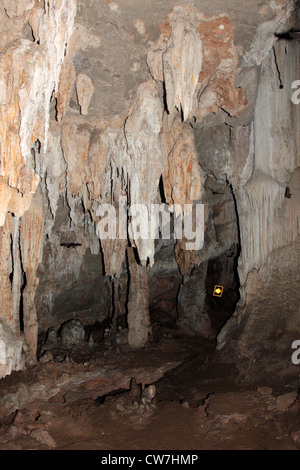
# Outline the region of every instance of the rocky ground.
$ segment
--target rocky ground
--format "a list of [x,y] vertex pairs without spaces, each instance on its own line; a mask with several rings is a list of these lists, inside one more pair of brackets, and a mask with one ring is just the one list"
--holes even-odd
[[295,450],[300,448],[300,401],[297,384],[290,385],[279,379],[276,386],[243,386],[238,382],[235,369],[229,365],[213,363],[209,357],[214,345],[201,339],[167,337],[149,344],[139,352],[132,351],[126,345],[110,346],[109,355],[100,357],[100,350],[91,357],[69,356],[61,363],[50,358],[48,363],[35,365],[26,373],[16,373],[0,381],[0,450],[42,449],[133,450],[269,449],[284,449]]

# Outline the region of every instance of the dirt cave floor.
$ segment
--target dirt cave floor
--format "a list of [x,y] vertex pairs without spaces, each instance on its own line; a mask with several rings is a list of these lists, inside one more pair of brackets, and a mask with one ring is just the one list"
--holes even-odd
[[141,351],[130,350],[128,346],[112,347],[104,353],[100,351],[88,360],[79,353],[61,362],[51,360],[45,364],[36,364],[26,372],[18,372],[0,381],[0,450],[171,450],[234,449],[296,450],[300,448],[300,399],[297,385],[290,386],[280,380],[276,389],[261,383],[254,387],[237,385],[235,368],[228,365],[211,363],[209,357],[215,346],[212,342],[198,338],[165,338],[149,344]]

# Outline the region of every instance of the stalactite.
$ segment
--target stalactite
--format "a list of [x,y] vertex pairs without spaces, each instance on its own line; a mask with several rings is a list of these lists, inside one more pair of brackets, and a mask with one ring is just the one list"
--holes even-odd
[[11,289],[11,283],[9,277],[10,270],[9,261],[11,249],[12,218],[11,214],[7,214],[4,226],[0,228],[0,260],[1,258],[0,269],[1,280],[0,287],[0,317],[2,321],[3,321],[13,329],[14,329],[13,308],[13,301]]
[[239,72],[237,50],[234,44],[234,36],[233,27],[227,15],[223,14],[215,17],[206,17],[194,8],[178,6],[169,14],[159,39],[150,49],[148,56],[148,63],[151,73],[155,80],[164,81],[168,111],[174,115],[174,108],[182,112],[184,120],[203,120],[208,113],[217,113],[224,110],[233,117],[246,111],[247,101],[244,90],[236,88],[235,79]]
[[[129,198],[130,204],[144,204],[150,213],[151,205],[157,201],[158,194],[159,182],[163,169],[163,160],[160,145],[160,134],[162,127],[163,107],[161,101],[158,96],[157,88],[154,82],[148,82],[140,85],[137,95],[137,99],[125,124],[126,151],[130,158],[130,165],[127,171],[130,183],[129,194]],[[140,239],[135,232],[132,242],[137,248],[140,260],[145,265],[149,258],[151,266],[154,262],[154,242],[151,238],[149,229],[147,240]]]
[[42,259],[43,247],[44,210],[44,203],[41,189],[39,188],[32,201],[30,208],[22,217],[20,231],[20,239],[22,262],[22,266],[26,276],[26,285],[23,294],[23,309],[24,335],[26,343],[28,347],[28,355],[30,360],[35,360],[36,356],[38,329],[36,310],[34,299],[39,280],[36,274],[37,268]]
[[20,309],[21,289],[23,281],[23,277],[21,261],[20,242],[20,218],[14,217],[12,221],[13,222],[12,233],[12,259],[13,263],[12,282],[13,309],[14,326],[13,330],[15,334],[18,334],[20,330]]
[[82,115],[86,115],[88,114],[88,110],[91,99],[94,92],[94,86],[91,79],[87,76],[84,74],[80,74],[77,76],[76,85],[76,90],[79,104],[81,109],[81,113]]
[[[0,127],[2,136],[0,173],[2,190],[5,195],[5,203],[2,208],[2,224],[5,212],[8,210],[20,216],[28,209],[32,195],[36,190],[39,181],[39,177],[31,163],[31,151],[32,145],[38,138],[47,149],[49,121],[49,113],[50,101],[53,91],[57,92],[61,67],[64,60],[66,45],[72,34],[76,9],[76,0],[58,2],[51,0],[44,11],[38,4],[36,8],[31,5],[30,11],[26,12],[26,6],[29,2],[17,3],[17,9],[10,10],[12,16],[26,15],[31,17],[34,26],[35,36],[39,38],[36,43],[24,39],[10,42],[3,48],[0,61],[1,77],[0,75],[1,89]],[[15,201],[15,191],[21,193],[21,197]]]

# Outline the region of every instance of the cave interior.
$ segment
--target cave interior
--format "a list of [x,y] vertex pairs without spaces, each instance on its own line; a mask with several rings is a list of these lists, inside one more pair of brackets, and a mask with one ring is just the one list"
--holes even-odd
[[300,54],[299,50],[300,2],[293,0],[211,0],[0,0],[0,429],[0,450],[46,449],[85,450],[300,449],[300,406],[299,383],[300,345]]

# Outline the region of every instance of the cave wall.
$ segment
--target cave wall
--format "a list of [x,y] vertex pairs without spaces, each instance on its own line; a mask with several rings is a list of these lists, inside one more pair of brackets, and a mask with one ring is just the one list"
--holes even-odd
[[[0,4],[1,35],[0,124],[3,138],[0,149],[0,248],[1,254],[0,339],[6,352],[0,371],[1,377],[35,359],[38,335],[75,317],[87,325],[128,315],[129,342],[134,348],[143,346],[150,331],[149,310],[160,309],[193,333],[209,336],[221,327],[241,295],[237,312],[219,336],[219,348],[226,347],[232,336],[237,337],[237,352],[244,351],[242,334],[251,337],[251,323],[256,324],[249,299],[261,298],[260,278],[273,287],[279,252],[298,240],[299,234],[297,198],[284,199],[286,184],[296,195],[298,186],[298,108],[290,104],[291,80],[296,79],[299,68],[297,45],[277,42],[274,34],[291,26],[294,1],[253,1],[251,5],[231,0],[224,6],[221,0],[209,1],[135,1],[19,0],[13,3],[3,0]],[[109,239],[100,236],[101,216],[98,206],[107,203],[119,210],[119,198],[127,198],[128,204],[143,203],[149,208],[153,203],[184,204],[205,203],[205,244],[201,251],[185,251],[185,241],[163,243],[138,238],[134,232],[123,238]],[[230,292],[225,318],[212,317],[215,306],[207,293],[217,272]],[[284,89],[278,89],[278,67],[281,71]],[[135,250],[136,265],[128,253],[128,244]],[[236,260],[239,255],[239,280],[236,279]],[[160,291],[155,287],[161,278]],[[240,283],[240,295],[235,291]]]
[[[238,163],[239,174],[231,164],[231,179],[236,197],[240,228],[241,244],[241,252],[238,271],[241,285],[241,298],[235,313],[219,336],[218,348],[221,354],[245,368],[262,371],[266,367],[290,373],[290,348],[300,329],[299,302],[299,218],[300,214],[299,197],[300,174],[299,169],[299,127],[300,107],[291,100],[293,91],[292,84],[299,73],[299,44],[287,41],[278,41],[267,58],[263,60],[253,123],[245,129],[236,128],[233,139],[233,153]],[[294,16],[295,26],[299,25],[299,17]]]

